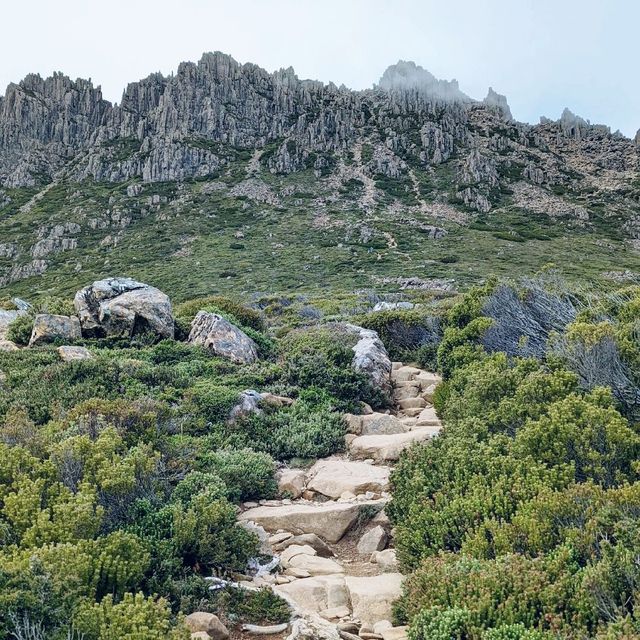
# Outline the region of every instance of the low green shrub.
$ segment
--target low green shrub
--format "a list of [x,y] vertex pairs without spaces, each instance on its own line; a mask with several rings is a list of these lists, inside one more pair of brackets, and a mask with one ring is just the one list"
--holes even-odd
[[243,305],[223,296],[208,296],[206,297],[193,299],[177,305],[175,312],[176,318],[190,323],[198,312],[202,310],[214,312],[222,312],[223,314],[232,316],[242,326],[247,327],[259,332],[263,332],[266,328],[264,318],[261,312]]
[[33,330],[34,322],[34,317],[28,313],[17,318],[9,324],[6,334],[7,339],[19,345],[24,346],[28,345]]
[[291,616],[291,610],[286,601],[276,594],[269,588],[265,587],[255,591],[251,591],[244,589],[228,588],[218,594],[216,598],[217,605],[233,619],[241,620],[246,623],[261,625],[273,625],[288,622]]
[[277,492],[277,484],[275,480],[275,474],[276,466],[274,460],[266,453],[246,448],[237,450],[229,449],[209,452],[200,457],[198,463],[199,467],[218,476],[227,488],[227,498],[233,502],[273,498]]

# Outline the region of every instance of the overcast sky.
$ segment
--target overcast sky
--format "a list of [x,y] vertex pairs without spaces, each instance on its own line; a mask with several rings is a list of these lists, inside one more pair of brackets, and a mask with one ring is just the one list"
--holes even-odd
[[197,60],[204,51],[224,51],[242,62],[254,62],[271,71],[292,65],[300,77],[336,82],[356,89],[369,87],[380,78],[385,68],[399,59],[412,60],[444,79],[457,78],[463,91],[475,98],[483,98],[489,85],[507,96],[515,118],[536,123],[541,114],[556,118],[565,106],[593,122],[605,123],[632,136],[640,126],[640,84],[638,80],[640,4],[637,0],[139,0],[0,0],[0,95],[10,81],[17,82],[30,71],[46,75],[58,69],[74,77],[91,77],[110,101],[119,101],[124,86],[155,71],[171,73],[181,60]]

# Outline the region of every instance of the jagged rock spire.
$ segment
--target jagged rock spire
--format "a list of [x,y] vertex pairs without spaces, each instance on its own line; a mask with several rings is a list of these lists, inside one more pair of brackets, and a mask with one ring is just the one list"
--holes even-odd
[[500,111],[506,120],[513,120],[513,118],[507,100],[506,96],[495,92],[493,88],[489,87],[487,95],[484,99],[483,103]]

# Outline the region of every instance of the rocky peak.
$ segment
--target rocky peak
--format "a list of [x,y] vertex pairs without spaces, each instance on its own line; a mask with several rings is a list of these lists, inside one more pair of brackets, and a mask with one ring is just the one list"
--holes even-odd
[[428,71],[414,62],[401,60],[396,64],[389,67],[384,72],[377,86],[378,88],[388,92],[397,91],[417,91],[436,101],[451,102],[468,102],[472,101],[467,95],[460,91],[457,80],[440,80]]
[[507,100],[506,96],[495,92],[493,88],[489,87],[487,95],[482,102],[488,106],[494,108],[500,112],[505,119],[509,121],[513,120],[513,118]]

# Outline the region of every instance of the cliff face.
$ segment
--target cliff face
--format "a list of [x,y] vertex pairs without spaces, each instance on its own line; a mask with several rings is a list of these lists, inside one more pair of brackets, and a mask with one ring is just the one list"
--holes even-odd
[[456,81],[443,81],[411,62],[400,62],[388,68],[376,86],[363,92],[298,78],[290,67],[271,74],[253,64],[240,64],[222,53],[207,53],[196,63],[182,63],[174,76],[155,74],[127,86],[120,103],[112,106],[88,80],[73,81],[59,73],[45,80],[34,74],[8,87],[0,108],[0,286],[51,273],[59,254],[78,256],[75,271],[84,270],[95,247],[107,266],[117,247],[128,242],[136,259],[143,226],[154,216],[167,228],[176,256],[186,261],[209,230],[205,223],[220,214],[208,209],[215,200],[223,210],[251,216],[252,224],[285,211],[313,218],[305,250],[312,250],[315,237],[340,228],[342,242],[381,247],[402,257],[395,232],[402,227],[449,248],[442,259],[452,260],[469,247],[452,239],[451,233],[491,232],[495,238],[526,242],[562,236],[567,231],[594,234],[605,265],[619,247],[640,247],[639,143],[565,110],[557,121],[544,118],[535,126],[514,121],[506,97],[491,89],[482,102],[461,93]]
[[[7,187],[26,186],[50,180],[60,172],[72,180],[124,181],[138,177],[147,182],[176,180],[211,175],[227,163],[230,149],[263,150],[263,162],[273,172],[288,173],[311,167],[319,173],[329,172],[339,155],[350,151],[358,143],[372,138],[385,157],[369,168],[393,178],[407,162],[423,169],[448,160],[454,154],[475,157],[463,159],[463,164],[478,164],[478,153],[509,155],[551,155],[569,148],[596,165],[622,171],[636,169],[637,157],[633,141],[612,134],[606,129],[592,126],[566,110],[558,122],[545,121],[537,127],[513,122],[506,98],[491,90],[483,102],[475,102],[459,90],[457,83],[440,80],[414,63],[401,62],[387,69],[375,89],[357,93],[331,84],[299,80],[291,68],[271,74],[253,64],[241,65],[225,54],[206,53],[198,63],[183,63],[171,78],[155,74],[128,86],[119,105],[112,106],[88,80],[73,81],[59,74],[45,80],[30,75],[17,85],[10,85],[0,103],[0,183]],[[562,183],[562,162],[540,156],[526,172],[536,176],[535,182]]]

